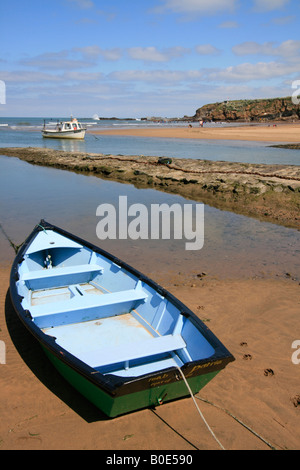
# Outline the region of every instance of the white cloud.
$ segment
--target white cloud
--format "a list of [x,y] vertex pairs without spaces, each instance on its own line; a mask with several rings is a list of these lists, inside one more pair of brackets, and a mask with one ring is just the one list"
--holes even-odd
[[275,48],[276,54],[274,55],[276,55],[287,58],[288,59],[295,58],[299,59],[300,57],[300,40],[288,40],[284,42],[276,49]]
[[86,82],[96,82],[102,79],[103,78],[103,74],[99,72],[100,73],[94,72],[96,73],[90,72],[91,73],[85,72],[69,71],[63,75],[63,79],[67,81]]
[[96,45],[92,45],[94,46],[88,46],[80,48],[75,48],[72,50],[82,53],[83,56],[90,59],[96,59],[100,56],[101,56],[106,60],[110,61],[114,61],[119,60],[122,56],[122,49],[118,48],[107,49],[103,49]]
[[225,12],[234,11],[238,0],[183,0],[162,0],[162,6],[155,11],[165,12],[164,11],[170,10],[176,13],[189,13],[203,14],[203,15],[221,12]]
[[236,56],[252,55],[265,55],[281,57],[281,58],[288,59],[296,58],[299,59],[300,53],[300,40],[288,40],[276,46],[273,42],[267,42],[262,44],[252,41],[242,43],[233,47],[232,50]]
[[107,61],[116,61],[120,59],[123,53],[122,49],[117,48],[109,49],[102,49],[96,45],[89,46],[56,52],[47,52],[34,57],[28,58],[20,61],[20,64],[27,67],[34,67],[38,69],[49,70],[73,70],[92,67],[96,65],[99,57],[101,57]]
[[261,12],[266,12],[275,10],[280,9],[287,5],[290,1],[291,0],[254,0],[254,7],[256,11]]
[[274,62],[260,62],[253,64],[249,63],[245,63],[235,66],[231,66],[226,68],[212,71],[207,70],[207,79],[221,82],[234,82],[236,81],[240,83],[244,82],[263,80],[269,80],[275,78],[281,78],[300,72],[300,63],[291,64],[287,65],[286,63]]
[[101,49],[100,54],[105,60],[110,61],[116,61],[122,58],[122,49],[118,48],[114,48],[112,49],[104,49],[106,50]]
[[[38,69],[51,70],[65,70],[78,69],[96,66],[100,57],[106,61],[118,61],[127,54],[130,59],[147,62],[160,63],[165,63],[190,53],[190,49],[178,46],[164,49],[159,49],[155,47],[134,47],[126,49],[119,48],[103,49],[96,45],[81,47],[75,47],[71,49],[57,52],[49,52],[33,57],[22,60],[20,64],[27,67],[34,67]],[[210,46],[210,50],[205,53],[216,53],[216,49]]]
[[222,52],[214,46],[209,44],[205,44],[207,45],[199,45],[195,48],[197,53],[201,55],[218,55]]
[[1,71],[1,77],[5,82],[10,83],[25,84],[42,83],[59,82],[62,80],[62,76],[50,74],[40,72],[32,71],[16,70],[14,71]]
[[79,59],[74,59],[70,57],[70,51],[61,51],[59,52],[51,52],[42,54],[32,58],[26,59],[20,62],[22,66],[23,65],[48,70],[54,70],[75,69],[87,67],[91,67],[92,63],[85,60]]
[[254,41],[248,41],[237,45],[232,48],[233,53],[238,56],[250,55],[254,55],[259,54],[268,55],[273,54],[274,43],[270,42],[262,44],[260,44]]
[[83,56],[91,58],[96,58],[100,56],[101,51],[100,47],[96,45],[91,45],[93,46],[87,46],[79,48],[75,48],[74,50],[82,53],[83,55]]
[[71,3],[71,2],[76,4],[80,9],[89,9],[94,7],[94,5],[93,1],[89,0],[66,0]]
[[189,49],[184,48],[180,46],[176,47],[159,50],[155,47],[137,47],[129,48],[127,52],[130,58],[137,60],[142,60],[146,62],[167,62],[175,58],[180,57],[189,52]]
[[119,71],[113,72],[109,75],[109,78],[119,81],[157,83],[161,85],[173,83],[180,82],[199,80],[203,78],[203,72],[195,70],[185,71],[172,70],[174,71],[160,70],[149,71],[141,70],[127,70],[123,71]]
[[227,21],[222,23],[218,26],[221,28],[228,29],[238,28],[239,26],[239,24],[235,21]]
[[295,62],[287,63],[272,61],[274,62],[243,63],[235,66],[231,66],[223,68],[210,68],[204,69],[183,71],[179,70],[155,70],[151,71],[141,70],[133,70],[117,71],[113,72],[107,76],[108,79],[123,82],[156,84],[162,86],[176,85],[178,88],[187,84],[189,88],[198,84],[205,85],[213,83],[221,85],[239,83],[240,86],[245,86],[248,82],[259,81],[269,81],[273,79],[286,79],[294,74],[300,74],[300,62]]
[[297,15],[290,15],[288,16],[280,17],[272,19],[271,22],[272,23],[279,26],[284,26],[295,21],[297,17],[295,16]]

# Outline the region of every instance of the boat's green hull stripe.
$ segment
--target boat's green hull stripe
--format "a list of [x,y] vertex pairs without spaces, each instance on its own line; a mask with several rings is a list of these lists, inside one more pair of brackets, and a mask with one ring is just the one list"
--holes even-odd
[[[73,369],[60,360],[50,352],[43,348],[46,354],[60,374],[77,390],[91,402],[108,416],[113,417],[140,409],[161,404],[161,402],[165,402],[189,395],[189,392],[184,381],[180,380],[172,383],[149,388],[149,389],[117,397],[113,397],[78,373]],[[215,371],[188,379],[188,383],[194,395],[211,380],[216,376],[219,371]]]

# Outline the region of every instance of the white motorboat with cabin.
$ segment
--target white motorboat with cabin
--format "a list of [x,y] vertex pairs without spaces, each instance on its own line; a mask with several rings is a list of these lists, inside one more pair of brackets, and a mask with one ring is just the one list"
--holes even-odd
[[85,137],[86,128],[82,126],[82,124],[75,118],[71,118],[70,121],[65,121],[57,122],[54,128],[46,128],[46,124],[44,122],[44,126],[42,130],[42,136],[45,138],[52,138],[75,139],[84,139]]

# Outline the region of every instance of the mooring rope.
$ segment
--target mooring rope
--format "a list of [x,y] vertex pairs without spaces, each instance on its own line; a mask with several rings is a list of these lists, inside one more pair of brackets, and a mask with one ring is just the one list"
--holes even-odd
[[218,405],[216,405],[208,400],[204,399],[199,396],[194,396],[190,388],[186,378],[180,367],[177,367],[189,391],[195,405],[200,415],[209,431],[212,435],[223,451],[225,450],[224,446],[220,442],[208,424],[196,402],[195,398],[208,404],[213,406],[218,409],[223,411],[235,420],[246,429],[263,442],[269,447],[273,450],[277,450],[276,448],[261,436],[244,423],[239,419],[227,410]]
[[172,426],[163,418],[157,413],[155,409],[150,408],[150,411],[158,418],[175,433],[192,447],[196,450],[200,450],[199,448],[188,439],[184,436],[177,430]]
[[206,420],[195,399],[195,398],[216,408],[226,413],[235,420],[246,429],[263,442],[269,447],[273,450],[278,450],[274,446],[243,422],[227,410],[224,408],[196,395],[194,396],[189,385],[187,380],[184,374],[179,366],[176,366],[182,377],[192,398],[197,410],[199,413],[207,428],[222,450],[226,450],[222,444],[216,436],[209,425]]
[[195,398],[208,404],[213,406],[218,409],[221,410],[231,417],[235,420],[246,429],[258,438],[273,450],[278,450],[274,446],[267,441],[261,436],[244,423],[238,418],[224,408],[209,401],[196,395]]
[[40,227],[48,236],[48,233],[44,227],[40,224],[37,224],[37,227]]
[[0,229],[7,240],[13,249],[14,249],[15,253],[16,254],[17,254],[20,248],[23,244],[25,242],[23,242],[19,245],[14,244],[13,242],[5,231],[1,223],[0,224]]
[[204,423],[211,434],[215,440],[222,450],[226,450],[213,431],[207,422],[195,399],[191,389],[185,376],[180,367],[177,366],[177,368],[181,375],[193,400],[194,403]]

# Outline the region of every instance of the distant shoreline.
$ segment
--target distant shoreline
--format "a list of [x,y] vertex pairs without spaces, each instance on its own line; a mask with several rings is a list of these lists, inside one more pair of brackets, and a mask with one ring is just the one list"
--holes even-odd
[[277,123],[251,125],[220,127],[210,128],[212,127],[201,127],[196,123],[186,124],[186,127],[170,127],[158,128],[142,128],[120,129],[109,129],[97,130],[89,129],[87,133],[101,135],[129,136],[142,137],[169,138],[194,139],[215,140],[221,140],[252,141],[272,143],[289,143],[291,144],[300,143],[300,123],[285,123],[275,122]]

